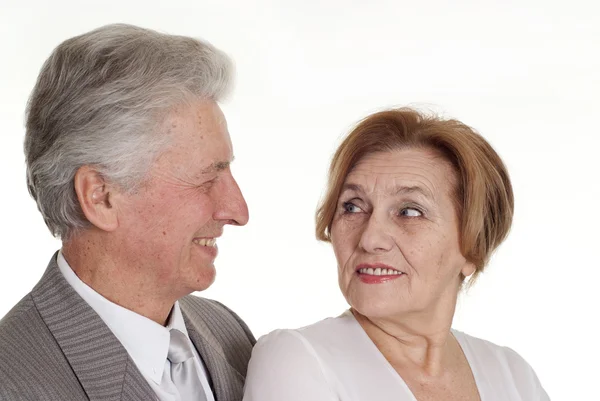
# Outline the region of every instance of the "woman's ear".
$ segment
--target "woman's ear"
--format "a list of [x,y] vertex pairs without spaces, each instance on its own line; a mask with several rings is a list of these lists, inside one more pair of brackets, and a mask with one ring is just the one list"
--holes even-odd
[[118,226],[118,222],[117,209],[112,202],[115,196],[114,187],[108,183],[100,173],[91,166],[86,165],[79,168],[74,177],[74,187],[82,211],[89,222],[99,229],[106,231],[114,231]]
[[462,273],[464,277],[468,277],[472,275],[476,270],[476,266],[472,263],[470,262],[466,262],[466,263],[461,270],[461,274]]

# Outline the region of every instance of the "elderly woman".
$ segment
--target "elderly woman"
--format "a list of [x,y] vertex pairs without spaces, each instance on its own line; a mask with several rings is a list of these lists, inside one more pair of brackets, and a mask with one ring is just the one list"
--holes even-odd
[[475,279],[509,230],[513,213],[513,194],[506,168],[497,154],[483,138],[463,123],[424,115],[412,109],[400,109],[376,113],[363,120],[342,143],[332,160],[327,193],[317,215],[317,237],[332,244],[338,264],[339,286],[351,309],[336,318],[330,318],[298,330],[278,330],[262,338],[254,349],[249,367],[244,400],[249,401],[373,401],[432,400],[533,401],[549,399],[531,367],[514,351],[471,336],[451,328],[458,294],[466,278]]

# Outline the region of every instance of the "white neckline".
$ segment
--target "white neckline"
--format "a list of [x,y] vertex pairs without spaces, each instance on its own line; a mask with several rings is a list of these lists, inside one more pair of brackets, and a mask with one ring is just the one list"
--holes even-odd
[[[365,331],[351,311],[348,310],[343,313],[341,317],[348,316],[351,320],[362,338],[385,367],[392,376],[394,376],[401,386],[410,396],[412,401],[418,401],[409,387],[398,372],[392,366]],[[478,373],[478,370],[474,368],[474,360],[470,350],[470,348],[462,332],[451,329],[451,333],[457,341],[466,359],[474,378],[479,397],[481,401],[485,400],[481,378]]]
[[76,275],[60,251],[57,260],[59,269],[68,283],[99,316],[121,343],[143,375],[149,378],[159,386],[161,382],[166,361],[170,339],[170,329],[174,328],[180,331],[189,338],[178,302],[175,303],[170,314],[168,323],[166,327],[108,300],[85,283]]

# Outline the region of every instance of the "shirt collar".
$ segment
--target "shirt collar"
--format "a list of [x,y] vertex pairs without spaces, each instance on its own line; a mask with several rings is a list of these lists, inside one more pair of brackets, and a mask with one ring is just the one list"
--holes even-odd
[[58,253],[57,262],[59,269],[67,281],[73,288],[94,310],[111,330],[124,347],[142,374],[160,386],[166,361],[170,339],[170,329],[177,329],[183,333],[189,338],[178,302],[175,303],[169,317],[166,328],[154,321],[112,302],[105,298],[79,279],[71,268],[61,252]]

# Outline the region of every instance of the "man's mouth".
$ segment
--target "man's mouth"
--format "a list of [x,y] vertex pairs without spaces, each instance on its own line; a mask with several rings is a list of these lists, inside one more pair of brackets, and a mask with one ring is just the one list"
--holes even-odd
[[197,245],[211,247],[215,247],[216,245],[216,238],[194,238],[192,242]]

